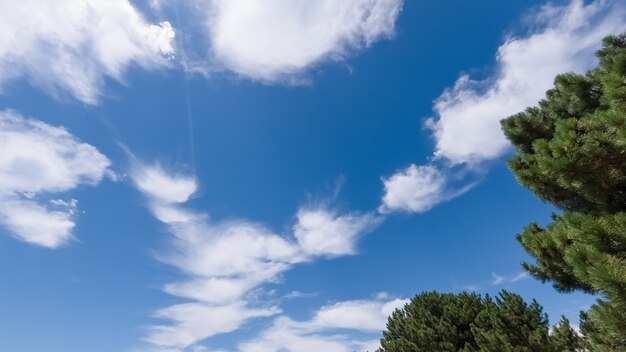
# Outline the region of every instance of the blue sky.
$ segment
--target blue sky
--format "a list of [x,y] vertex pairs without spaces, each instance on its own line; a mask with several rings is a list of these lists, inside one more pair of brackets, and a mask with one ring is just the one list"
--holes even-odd
[[557,73],[589,70],[602,37],[626,29],[626,7],[618,1],[488,1],[316,0],[220,1],[32,0],[19,2],[0,1],[0,161],[0,351],[321,351],[338,352],[374,350],[389,313],[422,291],[495,293],[504,288],[538,300],[554,321],[564,314],[577,323],[578,311],[589,306],[595,297],[561,293],[524,275],[519,264],[528,259],[514,238],[531,220],[546,224],[553,209],[517,184],[505,163],[511,152],[497,121],[539,101]]

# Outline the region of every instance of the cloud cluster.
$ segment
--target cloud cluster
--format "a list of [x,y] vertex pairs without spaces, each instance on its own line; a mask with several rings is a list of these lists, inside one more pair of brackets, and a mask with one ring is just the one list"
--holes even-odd
[[14,237],[27,242],[46,247],[53,248],[60,246],[72,238],[71,231],[75,225],[73,218],[77,205],[77,200],[52,199],[47,202],[41,199],[52,193],[68,191],[80,185],[93,185],[101,181],[111,162],[94,147],[79,141],[62,127],[55,127],[36,120],[26,118],[11,111],[0,112],[0,190],[0,222]]
[[173,43],[174,31],[169,23],[149,24],[128,0],[26,0],[20,1],[0,0],[0,86],[0,90],[14,79],[23,78],[33,85],[44,89],[54,95],[67,92],[88,105],[97,103],[104,82],[107,78],[121,80],[126,69],[132,64],[149,69],[165,65],[174,53]]
[[217,62],[226,68],[243,76],[268,82],[285,81],[292,81],[299,78],[301,73],[321,61],[342,59],[355,50],[369,46],[378,39],[393,36],[395,23],[402,6],[402,0],[268,0],[261,2],[253,0],[209,0],[208,5],[209,20],[207,22],[212,55]]
[[509,145],[500,128],[500,120],[536,104],[552,86],[554,77],[558,74],[570,71],[583,72],[591,68],[596,61],[594,55],[604,36],[621,32],[626,28],[626,7],[623,2],[600,0],[587,4],[581,0],[573,0],[570,4],[563,6],[546,5],[527,18],[529,27],[535,30],[523,37],[509,37],[498,49],[496,57],[497,63],[493,75],[481,81],[472,80],[468,75],[462,75],[452,88],[445,91],[434,103],[435,117],[427,120],[427,126],[432,130],[436,145],[433,162],[425,166],[412,166],[384,180],[386,192],[382,200],[384,209],[419,212],[447,199],[439,196],[450,184],[451,167],[459,165],[469,170],[479,167],[481,163],[500,157],[508,150]]
[[189,301],[159,310],[155,317],[170,320],[169,324],[152,326],[145,340],[158,348],[183,350],[211,336],[235,330],[250,319],[274,315],[281,312],[280,307],[258,300],[260,286],[277,281],[282,273],[298,263],[308,261],[320,256],[329,257],[354,253],[354,245],[360,234],[370,230],[379,223],[371,214],[356,214],[342,215],[324,208],[300,209],[293,236],[282,236],[274,233],[262,225],[244,220],[221,222],[211,222],[207,214],[188,210],[183,206],[197,190],[197,181],[192,177],[171,174],[159,166],[138,165],[133,173],[133,178],[137,188],[149,199],[149,206],[154,216],[166,225],[173,236],[171,250],[158,255],[159,260],[176,268],[186,277],[182,280],[164,285],[164,292]]
[[[299,83],[306,80],[306,72],[317,64],[327,61],[340,61],[381,39],[393,36],[397,18],[402,6],[402,0],[269,0],[261,2],[250,0],[196,0],[187,2],[182,6],[191,13],[187,20],[194,25],[184,24],[177,30],[183,33],[188,25],[192,28],[183,40],[190,40],[190,47],[202,43],[203,59],[192,60],[188,51],[183,46],[178,54],[183,67],[189,71],[210,72],[229,70],[239,75],[268,83]],[[0,93],[10,82],[23,79],[57,97],[68,93],[85,104],[97,104],[107,79],[123,81],[125,73],[130,66],[152,69],[167,66],[175,54],[174,41],[175,31],[169,21],[151,24],[129,0],[28,0],[20,1],[0,0]],[[166,0],[149,0],[149,8],[161,15],[165,5],[175,6],[178,17],[179,4]],[[200,17],[203,25],[198,26],[196,21]]]

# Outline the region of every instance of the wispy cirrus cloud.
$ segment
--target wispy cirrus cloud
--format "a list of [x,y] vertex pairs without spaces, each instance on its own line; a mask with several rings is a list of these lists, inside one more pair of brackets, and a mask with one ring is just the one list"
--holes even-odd
[[0,85],[0,89],[6,89],[9,83],[17,79],[25,79],[32,85],[43,89],[55,96],[68,93],[85,104],[96,104],[101,96],[103,87],[106,79],[123,80],[124,73],[131,64],[150,69],[165,66],[174,52],[173,42],[174,31],[168,21],[151,25],[128,0],[26,0],[22,1],[0,0]]
[[427,121],[426,126],[432,131],[435,142],[435,149],[431,163],[423,166],[412,165],[384,180],[385,188],[381,209],[392,211],[422,212],[450,198],[441,195],[459,195],[464,192],[455,191],[452,186],[455,170],[464,169],[466,175],[472,175],[484,162],[501,157],[508,150],[509,145],[500,128],[500,120],[536,104],[552,86],[554,77],[558,74],[570,71],[583,73],[596,63],[594,53],[599,47],[604,36],[621,32],[626,28],[626,6],[622,1],[600,0],[589,3],[579,0],[574,0],[565,6],[545,5],[526,17],[527,25],[531,30],[524,36],[509,36],[497,51],[495,73],[479,82],[464,74],[435,101],[433,108],[435,116]]
[[111,162],[93,146],[81,142],[62,127],[55,127],[33,119],[26,118],[12,111],[0,112],[0,192],[0,223],[16,238],[33,244],[50,248],[55,248],[71,240],[75,223],[73,219],[76,213],[77,199],[48,199],[50,196],[73,189],[81,185],[93,185],[99,183],[107,172]]
[[166,320],[167,324],[156,325],[151,327],[145,340],[157,350],[169,349],[179,351],[192,347],[211,336],[236,330],[250,319],[278,315],[282,310],[274,303],[259,299],[258,289],[269,283],[276,283],[282,274],[298,263],[309,261],[321,256],[330,257],[353,254],[356,241],[362,233],[369,231],[378,224],[371,215],[354,213],[345,215],[322,207],[301,209],[292,235],[277,235],[261,224],[244,220],[233,220],[221,222],[212,221],[206,213],[189,210],[183,205],[196,193],[198,186],[194,177],[174,174],[157,165],[151,166],[137,165],[132,173],[136,187],[148,198],[148,206],[155,217],[165,224],[172,235],[170,249],[159,253],[157,259],[179,270],[184,277],[179,281],[166,284],[162,290],[187,302],[157,310],[155,317]]

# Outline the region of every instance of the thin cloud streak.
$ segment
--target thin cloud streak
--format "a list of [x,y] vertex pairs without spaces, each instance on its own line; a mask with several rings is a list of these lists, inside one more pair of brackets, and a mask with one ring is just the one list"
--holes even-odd
[[492,285],[494,286],[505,285],[515,283],[526,279],[530,277],[529,276],[527,272],[519,272],[519,273],[512,275],[506,275],[504,276],[498,275],[494,273],[491,274],[493,279],[492,281]]

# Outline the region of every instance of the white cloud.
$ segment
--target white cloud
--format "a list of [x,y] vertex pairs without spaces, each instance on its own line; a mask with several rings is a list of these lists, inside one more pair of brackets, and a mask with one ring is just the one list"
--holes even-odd
[[366,214],[362,215],[358,214],[339,215],[325,209],[320,208],[318,209],[301,209],[297,215],[298,221],[294,228],[294,233],[299,244],[304,252],[311,255],[338,256],[352,254],[355,252],[354,246],[357,238],[367,231],[371,231],[382,220],[371,214]]
[[62,127],[55,127],[36,120],[25,118],[11,111],[0,112],[0,190],[0,223],[9,230],[14,237],[27,242],[50,248],[58,247],[72,238],[71,231],[75,225],[73,218],[76,212],[77,200],[52,199],[48,204],[38,202],[38,198],[54,193],[65,192],[83,184],[92,185],[99,183],[109,168],[110,161],[94,147],[88,144],[82,143]]
[[428,122],[436,140],[436,156],[447,160],[453,164],[475,163],[501,156],[509,146],[500,128],[499,121],[530,106],[534,106],[545,96],[545,92],[553,86],[553,79],[558,74],[570,71],[583,72],[591,68],[596,61],[594,54],[605,35],[622,32],[626,25],[626,7],[623,2],[599,0],[586,5],[582,0],[574,0],[567,7],[545,6],[530,19],[533,26],[542,28],[526,37],[512,37],[500,46],[497,53],[497,65],[494,75],[482,81],[474,81],[467,75],[461,76],[454,86],[438,98],[433,107],[438,116]]
[[75,225],[72,219],[72,213],[69,211],[52,211],[41,205],[33,201],[21,199],[17,197],[7,197],[5,198],[0,198],[0,222],[16,237],[23,241],[49,248],[55,248],[63,244],[72,238],[71,232]]
[[273,325],[262,333],[257,339],[244,343],[240,344],[238,349],[242,352],[267,352],[282,351],[289,352],[293,351],[304,352],[315,352],[319,351],[334,352],[349,352],[353,350],[349,347],[350,342],[344,336],[324,336],[306,331],[300,328],[298,323],[286,317],[280,317],[274,321]]
[[197,190],[196,178],[180,175],[173,175],[159,166],[138,165],[131,174],[137,188],[147,196],[150,208],[156,218],[168,226],[169,231],[173,236],[170,249],[157,255],[157,259],[178,269],[185,277],[180,281],[166,284],[163,288],[166,293],[185,299],[190,302],[165,308],[156,313],[159,318],[169,320],[168,324],[152,326],[146,339],[157,350],[183,350],[211,336],[235,330],[252,318],[265,317],[279,313],[280,309],[272,304],[261,302],[258,292],[264,292],[262,285],[279,281],[281,274],[296,264],[310,260],[317,256],[335,256],[353,253],[354,244],[360,234],[370,230],[377,222],[372,215],[342,215],[326,209],[314,209],[300,210],[298,223],[293,229],[297,232],[292,236],[283,236],[275,234],[263,225],[243,220],[220,222],[210,221],[207,214],[191,211],[184,208],[184,204]]
[[155,345],[170,348],[174,351],[181,351],[199,341],[216,334],[228,332],[236,329],[250,318],[271,316],[280,312],[277,308],[251,309],[241,302],[237,302],[219,306],[200,303],[190,303],[171,306],[157,312],[157,317],[163,318],[174,321],[173,325],[153,326],[147,341]]
[[268,82],[297,79],[303,71],[320,62],[328,60],[339,60],[347,56],[354,50],[369,46],[377,39],[393,36],[396,19],[402,6],[402,0],[268,0],[261,2],[253,0],[209,0],[208,4],[210,16],[207,22],[211,46],[211,52],[215,60],[227,68],[241,75]]
[[[347,352],[367,349],[372,351],[379,347],[377,337],[385,327],[388,317],[396,308],[400,308],[406,304],[408,300],[395,299],[390,301],[373,300],[345,301],[322,307],[311,320],[299,322],[283,316],[276,318],[273,324],[256,338],[250,341],[240,344],[239,350],[243,352],[268,352],[272,351],[307,352],[321,351],[338,352]],[[367,340],[356,340],[336,330],[351,330],[358,331],[362,334],[370,335]]]
[[65,201],[67,200],[59,199],[53,199],[49,201],[51,205],[52,204],[58,206],[64,207],[73,211],[77,209],[78,204],[78,200],[73,198],[72,199]]
[[185,202],[196,192],[198,187],[196,180],[192,177],[181,175],[168,175],[159,165],[152,167],[142,167],[137,170],[133,178],[139,190],[153,199],[154,203],[166,205],[176,203],[181,203]]
[[335,304],[323,307],[319,310],[309,325],[316,329],[351,329],[377,332],[383,330],[387,321],[389,315],[397,308],[404,306],[409,301],[401,299],[395,299],[387,302],[378,300],[371,301],[365,300],[340,302]]
[[447,175],[438,170],[435,166],[430,165],[424,166],[417,166],[413,164],[403,171],[398,172],[387,179],[383,179],[385,191],[379,211],[383,213],[395,211],[423,212],[428,210],[439,203],[447,199]]
[[314,297],[318,295],[319,294],[315,292],[311,293],[304,293],[296,290],[288,293],[288,294],[282,297],[285,299],[292,299],[303,298]]
[[108,159],[89,144],[81,143],[64,128],[51,126],[40,121],[26,118],[10,111],[0,112],[0,150],[4,151],[0,155],[0,192],[30,192],[34,193],[45,192],[61,192],[74,188],[79,184],[96,184],[101,180],[110,163]]
[[0,85],[0,89],[10,81],[22,77],[33,85],[45,89],[54,95],[67,91],[83,103],[96,104],[101,94],[101,89],[106,78],[121,80],[126,69],[132,64],[149,69],[165,65],[174,52],[172,44],[174,32],[168,21],[157,25],[149,24],[136,9],[126,0],[24,0],[20,1],[0,0]]

